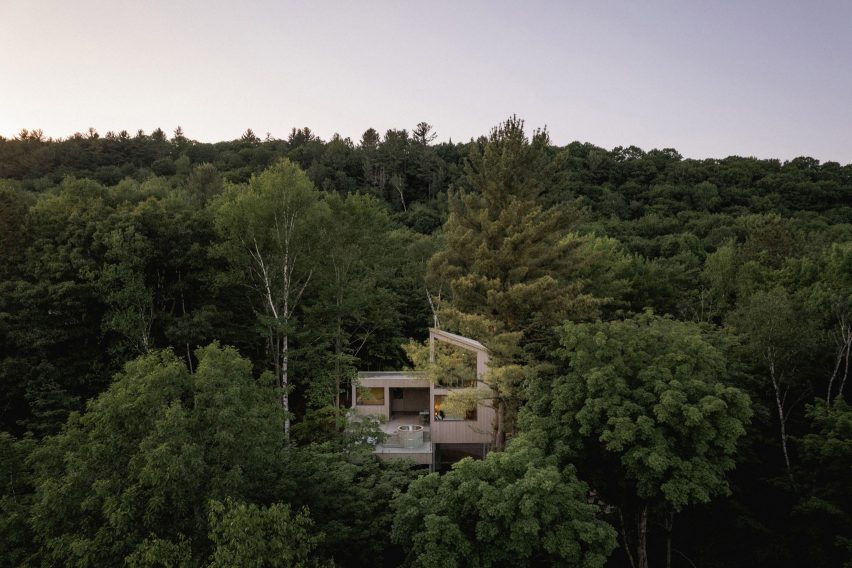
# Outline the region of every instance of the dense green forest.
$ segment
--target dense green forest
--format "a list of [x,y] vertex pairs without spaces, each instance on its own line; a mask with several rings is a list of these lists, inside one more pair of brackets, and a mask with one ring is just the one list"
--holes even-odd
[[[238,140],[211,144],[194,141],[181,132],[82,134],[54,141],[33,130],[0,142],[0,562],[9,566],[669,566],[681,567],[852,566],[852,408],[847,404],[852,325],[852,166],[800,157],[787,162],[749,158],[686,160],[673,149],[603,148],[577,142],[561,147],[513,116],[485,136],[465,143],[437,142],[431,125],[324,141],[305,127],[280,140],[248,131]],[[493,353],[488,379],[497,413],[492,451],[481,461],[466,459],[441,475],[374,457],[369,443],[381,436],[376,423],[351,421],[347,411],[355,371],[410,367],[403,345],[423,338],[433,323],[482,341]]]

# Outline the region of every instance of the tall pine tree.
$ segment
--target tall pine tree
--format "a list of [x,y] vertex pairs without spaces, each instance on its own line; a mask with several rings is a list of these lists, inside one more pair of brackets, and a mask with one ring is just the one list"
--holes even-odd
[[553,326],[567,317],[592,314],[598,301],[583,291],[583,280],[574,276],[586,240],[569,234],[573,213],[567,206],[543,207],[541,196],[553,182],[554,171],[547,130],[535,130],[530,138],[525,134],[523,121],[514,115],[474,146],[467,162],[461,188],[450,195],[450,215],[444,227],[445,248],[430,259],[429,282],[431,294],[437,298],[441,325],[482,341],[492,351],[491,367],[484,380],[492,387],[497,418],[494,425],[494,445],[502,450],[507,434],[514,429],[514,417],[522,399],[523,365],[530,361],[524,351],[534,339],[552,333]]

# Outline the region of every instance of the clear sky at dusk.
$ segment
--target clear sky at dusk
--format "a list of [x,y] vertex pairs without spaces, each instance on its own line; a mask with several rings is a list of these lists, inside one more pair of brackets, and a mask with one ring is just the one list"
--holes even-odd
[[308,126],[325,139],[338,132],[357,141],[364,129],[410,128],[422,120],[433,124],[441,140],[464,141],[482,134],[512,113],[525,118],[529,127],[547,125],[556,144],[579,140],[605,146],[674,147],[687,157],[722,157],[733,154],[788,159],[801,155],[852,163],[852,1],[527,2],[348,2],[96,1],[0,0],[0,135],[13,136],[22,128],[42,128],[47,135],[64,137],[92,126],[102,132],[183,128],[188,137],[204,141],[232,140],[247,128],[285,138],[293,126]]

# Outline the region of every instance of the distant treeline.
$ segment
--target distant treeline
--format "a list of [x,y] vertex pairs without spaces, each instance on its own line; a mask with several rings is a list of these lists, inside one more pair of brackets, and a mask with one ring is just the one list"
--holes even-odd
[[[486,136],[466,143],[432,143],[435,137],[431,126],[421,122],[412,131],[390,129],[383,135],[369,128],[357,142],[337,135],[325,142],[307,128],[293,129],[286,139],[260,138],[249,128],[238,141],[205,143],[187,139],[179,126],[170,138],[163,130],[98,134],[94,129],[60,140],[46,139],[40,131],[23,131],[13,139],[0,138],[0,179],[20,180],[24,189],[39,191],[55,186],[66,176],[90,179],[109,186],[129,177],[140,181],[155,176],[185,179],[196,164],[212,163],[227,182],[242,183],[285,156],[301,167],[319,189],[344,193],[372,193],[388,203],[394,211],[404,211],[416,204],[429,204],[459,180],[472,147],[485,145]],[[606,150],[587,143],[574,142],[563,147],[549,146],[547,154],[554,164],[548,192],[553,200],[581,198],[580,204],[606,216],[635,219],[650,213],[672,215],[685,211],[737,214],[774,212],[785,216],[802,211],[831,212],[833,219],[849,221],[852,163],[845,165],[802,157],[786,162],[738,157],[700,160],[684,159],[674,149],[644,151],[634,146]],[[410,225],[427,212],[411,213]]]

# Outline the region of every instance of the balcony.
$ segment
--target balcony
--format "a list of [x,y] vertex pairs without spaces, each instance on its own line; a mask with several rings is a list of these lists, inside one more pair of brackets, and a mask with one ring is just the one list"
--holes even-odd
[[[381,459],[400,458],[406,458],[413,459],[417,464],[428,465],[432,463],[432,453],[431,430],[428,424],[424,426],[421,421],[420,413],[395,413],[389,421],[382,425],[382,429],[388,436],[384,443],[375,445],[375,452]],[[400,426],[407,427],[423,428],[417,432],[422,433],[422,442],[413,446],[410,440],[405,440],[406,436],[409,432],[400,433]]]

